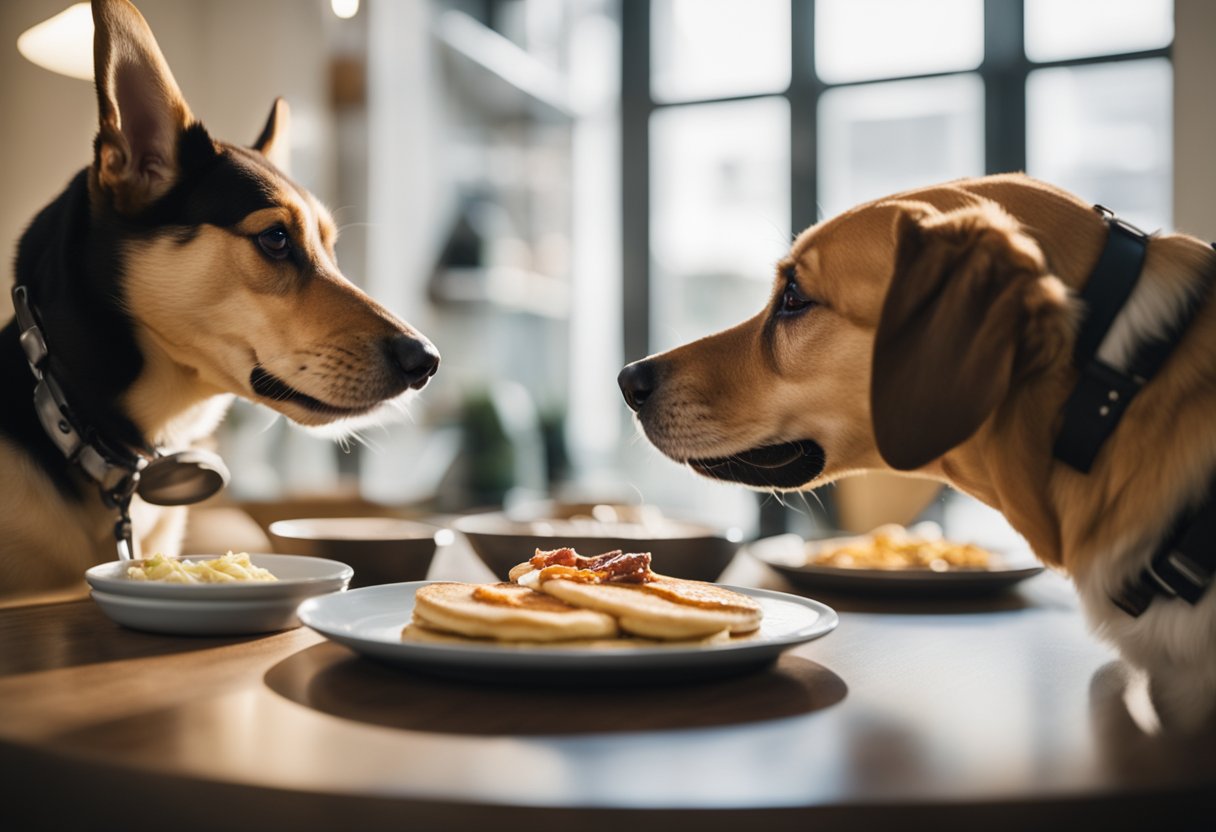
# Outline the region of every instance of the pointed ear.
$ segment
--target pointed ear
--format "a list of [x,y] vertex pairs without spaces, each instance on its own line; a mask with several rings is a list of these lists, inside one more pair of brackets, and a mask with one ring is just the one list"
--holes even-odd
[[99,105],[99,130],[95,146],[94,166],[99,184],[113,196],[115,208],[124,213],[135,213],[168,192],[178,177],[178,137],[194,119],[144,18],[128,0],[93,0],[95,81]]
[[278,97],[274,102],[268,119],[254,145],[254,149],[260,152],[273,164],[285,173],[289,173],[290,151],[290,109],[285,99]]
[[[895,220],[896,263],[876,333],[871,376],[871,410],[878,448],[885,461],[898,471],[920,468],[970,438],[1008,394],[1013,379],[1026,367],[1042,366],[1044,352],[1057,349],[1056,339],[1044,336],[1044,315],[1052,311],[1060,313],[1049,322],[1067,328],[1065,293],[1059,281],[1046,275],[1042,252],[1011,216],[991,203],[927,217],[903,212]],[[1058,344],[1066,342],[1061,330]]]

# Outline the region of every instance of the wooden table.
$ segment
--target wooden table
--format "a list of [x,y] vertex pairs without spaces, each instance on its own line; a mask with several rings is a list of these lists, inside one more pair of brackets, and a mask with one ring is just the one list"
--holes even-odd
[[[1186,816],[1197,830],[1216,816],[1216,740],[1149,737],[1137,728],[1123,702],[1125,674],[1111,651],[1087,634],[1068,583],[1045,573],[1011,594],[980,601],[861,601],[823,597],[842,613],[837,632],[786,653],[773,669],[749,676],[695,686],[608,690],[506,689],[441,681],[368,662],[304,629],[253,638],[179,638],[131,632],[113,624],[88,600],[0,610],[0,828],[6,829],[501,829],[725,829],[946,828],[1025,829],[1102,820],[1104,829],[1148,825],[1163,831]],[[459,543],[438,553],[431,577],[481,580],[489,574]],[[732,582],[791,589],[764,567],[742,555],[725,576]]]

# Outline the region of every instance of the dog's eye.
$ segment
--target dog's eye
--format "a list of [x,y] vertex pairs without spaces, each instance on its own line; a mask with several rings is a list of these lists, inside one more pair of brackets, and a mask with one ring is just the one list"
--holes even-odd
[[792,315],[814,306],[816,302],[805,296],[796,282],[791,280],[787,284],[781,297],[778,312],[784,315]]
[[290,252],[290,238],[286,230],[281,227],[276,226],[260,233],[257,237],[258,246],[269,256],[275,259],[285,259]]

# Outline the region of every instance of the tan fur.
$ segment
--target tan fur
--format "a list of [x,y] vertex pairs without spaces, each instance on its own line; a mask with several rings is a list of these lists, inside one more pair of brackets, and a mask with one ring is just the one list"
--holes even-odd
[[[285,208],[254,212],[234,232],[204,226],[190,242],[184,244],[168,237],[155,238],[130,250],[127,283],[128,309],[138,322],[141,346],[150,357],[148,370],[132,388],[125,403],[142,429],[154,436],[164,428],[170,414],[178,414],[226,391],[257,399],[248,382],[249,366],[259,364],[305,393],[334,406],[368,412],[385,400],[391,381],[377,343],[397,332],[413,331],[342,276],[334,259],[332,222],[320,204],[284,186],[278,195]],[[294,232],[293,239],[307,242],[317,270],[303,285],[295,285],[277,264],[267,263],[240,234],[252,234],[280,221]],[[333,419],[288,402],[264,402],[305,425],[325,424]]]
[[[1067,570],[1078,581],[1091,621],[1141,667],[1151,664],[1166,688],[1204,680],[1185,697],[1209,710],[1216,687],[1216,592],[1210,592],[1199,607],[1159,603],[1138,621],[1113,614],[1107,593],[1142,566],[1146,546],[1158,539],[1175,511],[1202,491],[1216,464],[1216,303],[1206,303],[1167,365],[1136,399],[1087,476],[1051,457],[1061,407],[1075,380],[1071,354],[1080,311],[1071,298],[1092,272],[1106,236],[1105,223],[1088,203],[1023,175],[1003,175],[927,188],[869,203],[804,231],[779,269],[775,292],[784,290],[783,269],[794,266],[802,292],[823,305],[775,326],[770,356],[764,346],[769,310],[732,329],[656,357],[663,381],[648,400],[643,426],[655,445],[677,460],[726,456],[763,445],[811,437],[826,449],[826,468],[805,488],[813,488],[854,471],[891,468],[879,450],[873,424],[885,423],[913,463],[913,474],[945,481],[1002,511],[1044,561]],[[1152,332],[1162,316],[1216,273],[1216,255],[1203,241],[1177,234],[1153,237],[1138,291],[1102,353],[1110,359],[1124,357],[1131,331]],[[944,444],[921,459],[914,445],[927,434]],[[1164,652],[1179,657],[1162,669]]]
[[0,585],[9,590],[0,594],[0,604],[19,595],[43,592],[69,587],[82,587],[84,569],[100,560],[95,553],[106,550],[113,553],[112,521],[99,500],[86,506],[69,506],[41,470],[22,449],[0,438],[0,471],[4,472],[5,498],[0,501]]

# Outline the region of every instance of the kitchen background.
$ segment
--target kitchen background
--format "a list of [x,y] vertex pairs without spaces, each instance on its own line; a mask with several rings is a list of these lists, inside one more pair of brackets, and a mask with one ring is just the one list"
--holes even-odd
[[[1148,228],[1174,228],[1216,239],[1216,95],[1216,4],[1195,0],[464,0],[141,0],[143,10],[195,114],[219,137],[251,143],[277,94],[292,104],[292,175],[330,205],[341,228],[338,256],[346,275],[431,337],[443,354],[442,369],[407,414],[338,443],[304,432],[259,406],[237,403],[218,440],[235,477],[226,498],[250,506],[286,501],[419,515],[520,504],[546,497],[643,502],[757,535],[788,529],[811,533],[927,514],[952,522],[954,532],[1000,543],[1012,532],[970,501],[912,481],[873,477],[781,499],[703,480],[663,458],[638,436],[614,382],[622,364],[737,322],[765,304],[775,261],[800,229],[865,199],[935,181],[1019,168],[1068,188]],[[97,106],[90,83],[36,66],[15,47],[21,34],[65,10],[64,0],[22,0],[0,4],[0,245],[8,264],[23,226],[89,159]],[[90,42],[63,20],[25,51],[45,49]]]

